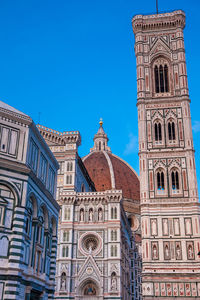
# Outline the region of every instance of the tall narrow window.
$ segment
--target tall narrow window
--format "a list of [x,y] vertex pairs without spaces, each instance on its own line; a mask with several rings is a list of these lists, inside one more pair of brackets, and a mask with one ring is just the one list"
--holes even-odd
[[169,122],[168,125],[168,137],[170,141],[173,140],[177,139],[176,138],[175,129],[175,124],[172,120],[172,122]]
[[179,176],[178,171],[172,171],[171,175],[172,187],[173,190],[179,190]]
[[63,246],[62,251],[62,257],[68,257],[69,251],[69,250],[68,246]]
[[155,141],[158,141],[158,125],[159,124],[155,123]]
[[69,241],[69,231],[64,231],[63,234],[63,241],[65,242]]
[[163,74],[164,76],[163,71],[163,67],[164,66],[160,65],[159,70],[159,77],[160,81],[159,79],[160,83],[160,92],[163,93],[164,91],[164,78]]
[[155,131],[155,141],[162,141],[162,130],[161,123],[155,123],[154,127]]
[[154,67],[155,85],[155,91],[156,93],[160,93],[169,92],[169,80],[168,76],[169,76],[168,68],[167,64],[159,64]]
[[112,207],[111,210],[111,219],[117,219],[117,207]]
[[158,68],[156,65],[154,70],[155,76],[155,87],[156,93],[159,93],[159,79],[158,72]]
[[162,133],[161,129],[161,125],[159,122],[158,127],[158,138],[160,142],[162,139]]
[[64,220],[70,220],[70,208],[66,207],[64,207]]
[[168,77],[168,67],[165,63],[164,69],[164,73],[165,85],[165,91],[168,92],[169,92]]
[[163,171],[159,171],[158,173],[157,171],[157,189],[160,190],[164,190],[165,189],[164,176],[164,172]]
[[172,123],[172,137],[174,141],[175,139],[175,125],[173,121]]

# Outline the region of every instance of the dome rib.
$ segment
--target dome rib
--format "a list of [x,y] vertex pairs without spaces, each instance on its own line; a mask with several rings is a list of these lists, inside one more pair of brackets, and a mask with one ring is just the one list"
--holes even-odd
[[115,179],[114,171],[112,163],[110,158],[107,152],[103,151],[104,154],[107,160],[110,172],[111,179],[111,183],[112,189],[115,189],[116,188]]

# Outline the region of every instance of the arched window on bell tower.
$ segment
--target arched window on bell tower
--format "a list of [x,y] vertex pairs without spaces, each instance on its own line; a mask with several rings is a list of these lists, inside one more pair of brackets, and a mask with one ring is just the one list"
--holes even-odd
[[173,170],[171,173],[172,190],[179,190],[179,174],[177,170]]
[[164,175],[163,171],[159,172],[157,174],[157,186],[158,190],[164,190],[165,187],[164,182]]
[[154,84],[155,88],[155,92],[158,93],[168,93],[169,91],[169,71],[168,64],[163,59],[159,59],[155,62],[154,67],[154,79],[155,83]]
[[176,139],[175,128],[175,123],[173,121],[169,121],[168,124],[168,137],[170,141],[175,140]]
[[154,125],[155,137],[155,141],[162,141],[162,130],[161,123],[160,122],[156,122]]

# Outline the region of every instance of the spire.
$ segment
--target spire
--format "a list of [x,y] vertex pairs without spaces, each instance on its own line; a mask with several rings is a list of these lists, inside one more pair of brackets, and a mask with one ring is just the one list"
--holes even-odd
[[90,149],[90,152],[94,152],[103,151],[111,152],[110,147],[107,146],[108,140],[109,140],[106,133],[105,132],[103,128],[103,122],[102,118],[100,118],[99,125],[100,125],[98,131],[95,135],[93,139],[94,143],[94,147]]

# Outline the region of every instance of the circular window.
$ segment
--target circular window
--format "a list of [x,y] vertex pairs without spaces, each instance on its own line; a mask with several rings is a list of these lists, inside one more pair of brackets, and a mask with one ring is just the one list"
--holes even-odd
[[84,250],[91,253],[92,252],[96,250],[98,246],[99,242],[97,237],[94,235],[89,235],[88,237],[88,235],[84,237],[83,240],[83,246]]

